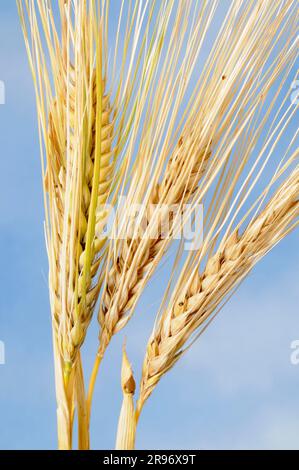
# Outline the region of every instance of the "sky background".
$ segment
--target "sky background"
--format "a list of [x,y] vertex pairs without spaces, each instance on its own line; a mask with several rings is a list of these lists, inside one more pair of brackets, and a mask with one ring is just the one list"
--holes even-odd
[[[230,449],[299,448],[299,366],[290,364],[291,342],[299,339],[299,267],[298,230],[285,240],[260,262],[219,316],[195,345],[161,382],[146,406],[141,419],[137,440],[137,448],[160,449]],[[47,263],[44,246],[42,193],[34,93],[15,5],[12,0],[2,0],[0,4],[0,80],[4,81],[6,89],[6,104],[0,107],[0,215],[0,237],[2,265],[0,289],[0,339],[6,346],[6,365],[0,365],[0,449],[56,449],[56,424],[50,319],[47,285]],[[121,398],[120,380],[121,350],[124,334],[128,337],[128,353],[138,377],[144,352],[144,345],[151,331],[153,318],[160,302],[153,303],[153,298],[158,298],[166,281],[162,269],[156,275],[144,295],[133,319],[126,331],[115,338],[107,354],[96,386],[91,427],[93,448],[113,448]],[[84,362],[89,372],[97,345],[97,321],[92,324],[84,349]]]

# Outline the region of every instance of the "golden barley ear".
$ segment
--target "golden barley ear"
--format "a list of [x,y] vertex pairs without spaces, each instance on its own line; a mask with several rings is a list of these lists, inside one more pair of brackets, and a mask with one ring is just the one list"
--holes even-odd
[[298,165],[277,191],[260,214],[252,219],[242,233],[236,228],[232,234],[224,238],[215,254],[208,259],[205,269],[200,273],[199,266],[194,271],[194,265],[186,263],[184,276],[175,287],[171,303],[162,315],[148,343],[143,368],[140,393],[136,413],[140,414],[144,404],[166,372],[173,367],[182,354],[189,339],[194,332],[205,325],[209,319],[219,308],[234,289],[247,275],[258,261],[266,254],[299,223],[299,167]]
[[26,45],[36,91],[41,147],[45,204],[47,249],[49,261],[49,285],[55,348],[55,357],[57,368],[56,380],[63,380],[63,384],[58,384],[60,407],[66,411],[59,413],[61,425],[69,429],[67,442],[71,442],[71,428],[74,400],[73,384],[83,380],[79,351],[85,337],[101,287],[100,267],[105,257],[105,239],[102,234],[107,214],[103,207],[111,197],[116,179],[121,177],[121,173],[116,171],[116,164],[114,140],[114,117],[116,112],[106,87],[103,47],[104,38],[102,17],[98,15],[92,2],[80,2],[60,1],[59,6],[61,25],[57,26],[52,8],[45,0],[37,3],[33,1],[18,1],[19,10]]
[[[96,142],[96,124],[97,106],[96,77],[94,71],[91,77],[92,91],[92,117],[89,127],[89,131],[84,134],[87,151],[85,155],[84,170],[79,182],[80,186],[79,190],[81,202],[78,212],[74,216],[78,225],[74,247],[73,259],[78,260],[77,271],[73,271],[73,281],[67,280],[74,288],[73,297],[68,288],[68,299],[67,312],[70,328],[68,334],[60,342],[60,350],[66,363],[73,363],[78,349],[84,340],[86,333],[99,292],[97,281],[98,270],[101,262],[101,255],[106,239],[101,238],[102,228],[105,220],[104,212],[97,211],[95,218],[95,228],[91,246],[88,246],[87,231],[90,218],[90,208],[93,189]],[[55,100],[49,115],[49,159],[46,175],[47,183],[46,187],[55,215],[57,225],[56,238],[53,237],[56,270],[54,279],[51,279],[54,302],[54,317],[58,338],[61,324],[62,308],[61,310],[62,287],[59,281],[61,277],[61,261],[60,257],[63,249],[64,229],[65,200],[67,179],[67,165],[71,165],[69,160],[76,159],[71,155],[76,152],[75,129],[70,127],[70,141],[67,149],[67,141],[57,133],[58,125],[63,118],[63,114],[57,113]],[[110,122],[111,110],[108,96],[103,94],[102,101],[100,173],[98,186],[97,207],[104,206],[108,199],[111,182],[113,178],[113,153],[111,149],[113,127]],[[69,116],[70,122],[75,122],[76,78],[72,80],[73,86],[69,93]],[[76,288],[78,297],[75,301],[75,292]],[[65,90],[62,96],[68,96]],[[84,270],[88,271],[86,277]],[[86,266],[86,261],[91,264]],[[66,269],[70,271],[67,265]]]
[[[176,204],[183,206],[190,201],[198,187],[198,183],[205,172],[211,153],[208,149],[194,152],[195,157],[191,169],[186,170],[187,152],[183,147],[183,139],[181,138],[176,151],[168,163],[162,182],[155,185],[152,190],[145,210],[148,222],[152,227],[157,223],[158,229],[155,238],[148,238],[147,240],[126,238],[123,242],[116,261],[108,273],[107,277],[99,315],[99,319],[101,327],[100,336],[100,349],[99,354],[103,355],[113,335],[125,326],[130,316],[130,311],[136,303],[145,285],[146,281],[154,271],[159,261],[166,251],[167,247],[166,237],[162,233],[168,213],[164,218],[159,218],[159,214],[155,213],[154,205],[158,205],[161,209],[165,206],[170,207]],[[173,236],[175,229],[175,216],[172,216],[168,230],[169,237]],[[185,170],[186,178],[181,177]]]

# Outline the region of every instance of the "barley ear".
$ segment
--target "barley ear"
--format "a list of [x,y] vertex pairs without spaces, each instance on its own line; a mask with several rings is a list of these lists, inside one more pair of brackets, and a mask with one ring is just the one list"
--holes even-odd
[[[299,224],[299,164],[276,191],[263,210],[252,218],[240,234],[237,228],[229,235],[223,239],[221,244],[213,255],[208,259],[204,271],[200,270],[201,253],[197,259],[196,272],[192,260],[191,265],[187,262],[183,269],[185,276],[179,280],[174,289],[172,298],[156,324],[147,346],[143,367],[140,394],[137,404],[138,418],[145,403],[161,379],[176,363],[187,348],[192,335],[197,332],[196,337],[204,331],[213,315],[223,307],[225,301],[250,272],[257,262],[261,259]],[[188,278],[192,281],[188,284]]]
[[123,351],[123,355],[121,377],[121,384],[123,392],[123,400],[119,420],[116,441],[116,450],[133,450],[135,447],[136,421],[135,414],[134,397],[136,385],[135,382],[131,365],[129,362],[124,345]]

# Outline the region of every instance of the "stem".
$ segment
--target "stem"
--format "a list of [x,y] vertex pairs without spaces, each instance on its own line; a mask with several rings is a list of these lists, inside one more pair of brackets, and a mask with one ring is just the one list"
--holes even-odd
[[93,395],[96,381],[99,369],[103,357],[104,356],[98,353],[97,354],[90,379],[87,400],[87,411],[88,423],[90,426],[90,419],[92,403]]
[[72,450],[72,438],[73,416],[73,402],[71,390],[72,388],[72,377],[69,377],[66,385],[65,382],[62,361],[58,348],[54,331],[53,334],[54,355],[55,377],[55,382],[57,406],[57,422],[58,444],[58,450]]
[[78,412],[78,450],[90,450],[89,424],[87,408],[87,404],[85,398],[84,374],[83,373],[81,355],[79,351],[76,367],[76,376],[75,380],[76,388],[77,414]]

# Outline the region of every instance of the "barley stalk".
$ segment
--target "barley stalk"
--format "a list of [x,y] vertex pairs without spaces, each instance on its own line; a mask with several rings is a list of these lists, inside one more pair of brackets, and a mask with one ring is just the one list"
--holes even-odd
[[78,424],[78,450],[88,450],[90,447],[89,424],[88,410],[86,403],[86,396],[84,382],[84,377],[82,365],[81,361],[77,360],[76,364],[75,385],[75,400],[77,404]]
[[60,450],[70,450],[72,446],[73,411],[72,407],[73,397],[70,391],[72,387],[73,377],[73,372],[69,378],[68,387],[65,387],[63,376],[63,364],[60,356],[58,352],[58,345],[53,334],[55,376],[57,411],[57,426],[58,446]]

